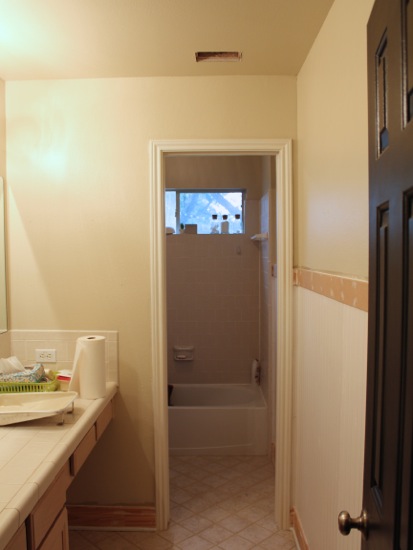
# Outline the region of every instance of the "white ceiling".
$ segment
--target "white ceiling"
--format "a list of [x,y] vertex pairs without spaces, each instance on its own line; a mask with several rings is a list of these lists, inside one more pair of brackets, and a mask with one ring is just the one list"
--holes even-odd
[[[334,0],[0,0],[0,76],[3,80],[156,76],[242,75],[296,75],[300,68]],[[242,61],[237,63],[195,63],[195,51],[242,51]]]

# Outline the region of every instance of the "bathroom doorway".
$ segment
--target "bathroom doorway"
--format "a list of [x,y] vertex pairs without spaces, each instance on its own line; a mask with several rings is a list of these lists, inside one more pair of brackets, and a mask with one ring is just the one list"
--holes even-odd
[[[291,368],[292,270],[291,145],[289,140],[258,140],[253,142],[237,141],[188,141],[152,142],[151,157],[152,224],[151,229],[152,247],[152,319],[154,383],[155,465],[157,524],[159,529],[166,528],[169,516],[169,460],[167,390],[168,381],[167,370],[166,274],[166,255],[164,213],[166,178],[168,162],[190,156],[228,158],[232,156],[240,158],[252,157],[267,166],[268,174],[273,170],[276,182],[274,195],[268,194],[272,202],[269,206],[275,210],[276,227],[275,234],[277,254],[277,266],[273,267],[278,298],[276,322],[277,328],[277,369],[275,382],[267,388],[269,402],[276,403],[276,474],[278,482],[276,488],[276,511],[278,524],[282,527],[288,526],[290,505],[289,496],[289,474],[291,451]],[[254,230],[261,234],[262,225],[257,225]],[[278,392],[274,396],[274,386]]]
[[275,156],[245,155],[178,155],[165,156],[165,196],[168,391],[169,443],[171,455],[268,455],[274,443],[273,404],[275,392],[275,286],[276,259],[275,236]]

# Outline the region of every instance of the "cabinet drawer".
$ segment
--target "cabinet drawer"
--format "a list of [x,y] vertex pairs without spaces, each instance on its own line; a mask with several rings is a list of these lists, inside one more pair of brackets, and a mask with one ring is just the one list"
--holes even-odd
[[47,536],[43,542],[39,550],[69,550],[69,541],[68,524],[67,511],[65,507],[61,512]]
[[89,430],[76,449],[71,457],[71,472],[72,476],[76,476],[89,455],[93,449],[96,443],[96,430],[94,424]]
[[56,517],[65,505],[67,489],[71,481],[69,463],[67,462],[54,480],[49,488],[39,501],[29,517],[30,548],[38,548],[41,542],[54,522]]
[[99,440],[101,436],[109,424],[113,417],[113,403],[111,400],[99,416],[96,422],[96,439]]
[[12,539],[6,547],[5,550],[27,550],[26,530],[26,526],[24,522],[18,530]]

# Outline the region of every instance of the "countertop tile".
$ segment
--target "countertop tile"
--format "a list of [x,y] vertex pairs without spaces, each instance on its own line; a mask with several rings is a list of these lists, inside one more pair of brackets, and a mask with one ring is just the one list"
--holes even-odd
[[19,524],[23,523],[23,522],[30,513],[36,504],[39,498],[39,493],[37,484],[28,482],[24,484],[10,501],[7,505],[6,509],[16,509],[19,513]]
[[11,501],[18,492],[22,486],[22,484],[11,484],[13,483],[7,484],[5,483],[0,485],[0,511],[6,508],[7,504]]
[[76,399],[73,414],[64,414],[64,425],[56,425],[56,418],[46,418],[4,427],[0,427],[0,548],[4,547],[29,514],[67,460],[88,431],[92,427],[98,416],[109,400],[113,398],[117,391],[117,386],[113,383],[107,383],[107,394],[105,398],[94,400]]
[[60,463],[48,460],[41,463],[28,480],[29,483],[35,483],[38,487],[39,494],[39,498],[45,493],[51,482],[56,476],[59,472],[61,468]]

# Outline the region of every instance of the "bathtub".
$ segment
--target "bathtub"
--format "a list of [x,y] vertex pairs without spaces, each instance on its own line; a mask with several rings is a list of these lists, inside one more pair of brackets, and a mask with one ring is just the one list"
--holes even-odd
[[261,388],[254,384],[241,384],[237,385],[221,384],[175,384],[172,392],[168,409],[169,427],[169,446],[170,454],[177,455],[266,455],[268,450],[267,407]]

